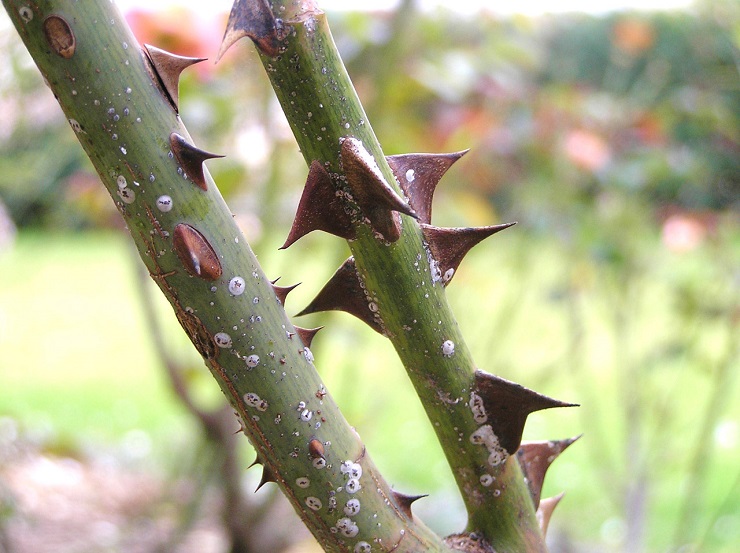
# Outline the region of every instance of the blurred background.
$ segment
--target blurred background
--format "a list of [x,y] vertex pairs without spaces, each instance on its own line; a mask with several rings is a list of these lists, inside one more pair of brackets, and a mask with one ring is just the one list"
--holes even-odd
[[[468,226],[516,221],[520,224],[472,250],[447,293],[480,367],[558,399],[580,403],[581,408],[534,413],[529,419],[525,440],[558,439],[584,434],[549,470],[543,496],[567,492],[550,523],[552,552],[735,552],[740,542],[740,210],[740,4],[732,0],[701,0],[676,10],[548,13],[554,6],[522,4],[523,16],[456,2],[433,5],[405,0],[363,11],[330,11],[336,41],[386,154],[471,150],[444,178],[435,198],[435,225]],[[260,475],[246,440],[230,435],[239,426],[154,285],[142,286],[142,269],[114,207],[3,11],[0,15],[0,524],[0,552],[310,552],[318,549],[271,485],[253,493]],[[181,86],[180,114],[200,147],[229,156],[208,165],[269,276],[284,284],[303,283],[287,300],[288,314],[300,312],[349,253],[344,242],[324,234],[309,235],[286,251],[277,251],[287,235],[307,170],[250,43],[240,42],[217,66],[208,61],[185,72]],[[429,493],[413,509],[442,535],[461,530],[466,522],[461,499],[420,405],[411,405],[400,423],[396,405],[414,392],[389,343],[347,314],[335,313],[300,319],[301,326],[327,325],[312,346],[320,373],[391,483],[404,493]],[[184,55],[216,57],[229,3],[208,2],[210,9],[120,3],[138,40]]]

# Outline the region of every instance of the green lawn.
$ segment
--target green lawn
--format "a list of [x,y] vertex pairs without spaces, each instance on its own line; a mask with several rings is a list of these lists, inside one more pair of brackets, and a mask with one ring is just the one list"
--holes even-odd
[[[581,403],[583,407],[532,414],[524,438],[551,439],[586,434],[550,469],[544,495],[568,492],[551,525],[574,540],[608,551],[625,544],[627,513],[642,504],[650,552],[669,550],[688,489],[697,443],[706,437],[697,465],[706,478],[689,507],[687,539],[702,541],[702,551],[731,552],[740,537],[740,492],[737,481],[740,452],[737,359],[726,360],[733,334],[728,313],[738,302],[731,275],[709,250],[678,256],[660,250],[656,240],[640,269],[628,271],[598,264],[549,238],[534,238],[510,231],[473,252],[449,288],[449,296],[480,367],[560,399]],[[97,233],[72,235],[22,234],[13,249],[0,255],[0,415],[16,418],[23,430],[53,450],[77,452],[103,447],[153,465],[172,462],[173,450],[194,442],[193,426],[168,389],[145,324],[130,246],[123,236]],[[432,493],[414,510],[440,532],[458,531],[465,520],[443,456],[390,344],[349,316],[337,313],[300,322],[328,325],[315,341],[316,366],[392,484],[407,493]],[[326,250],[339,243],[329,237],[306,237],[307,243],[276,254],[274,244],[260,244],[257,254],[271,276],[283,276],[282,284],[305,281],[288,300],[288,313],[297,313],[338,265],[344,253]],[[219,396],[202,363],[192,354],[163,299],[157,296],[156,309],[167,320],[166,339],[179,358],[196,368],[194,380],[206,402]],[[707,436],[701,435],[708,404],[720,410]],[[712,387],[725,363],[723,386]],[[737,244],[729,244],[729,261],[737,257]],[[692,292],[702,301],[691,307]]]

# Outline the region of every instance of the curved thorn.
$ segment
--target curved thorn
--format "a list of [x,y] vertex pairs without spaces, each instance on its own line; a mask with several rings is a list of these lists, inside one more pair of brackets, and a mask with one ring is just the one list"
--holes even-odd
[[360,283],[359,277],[356,270],[354,258],[350,257],[334,274],[313,300],[296,317],[319,312],[335,310],[346,312],[357,317],[379,333],[384,334],[382,323],[377,313],[372,311]]
[[172,152],[188,178],[200,188],[207,192],[207,185],[203,165],[206,160],[211,159],[224,157],[224,156],[207,152],[196,147],[188,142],[184,136],[174,132],[170,134],[170,144]]
[[279,302],[284,305],[288,294],[298,286],[301,284],[297,283],[293,285],[284,287],[275,285],[278,279],[275,280],[271,282],[272,287],[274,291]]
[[247,468],[248,469],[253,467],[256,465],[264,465],[264,462],[259,454],[260,453],[257,453],[255,459]]
[[311,164],[308,176],[288,238],[280,249],[285,249],[306,234],[314,230],[321,230],[339,237],[350,240],[355,238],[355,233],[351,223],[351,219],[346,211],[342,201],[337,195],[329,174],[318,160],[314,160]]
[[517,223],[504,224],[482,227],[443,228],[425,224],[420,225],[425,239],[439,271],[439,278],[445,286],[451,281],[464,257],[473,247],[486,238],[512,226]]
[[263,470],[261,479],[255,491],[256,492],[262,487],[266,484],[270,482],[275,482],[277,481],[271,469],[267,466],[263,466]]
[[310,348],[313,339],[318,332],[324,328],[323,326],[311,329],[295,326],[296,332],[304,345],[305,346]]
[[578,405],[556,400],[540,394],[520,385],[478,369],[475,373],[476,392],[482,400],[485,413],[485,422],[490,426],[498,440],[498,444],[510,455],[516,452],[520,445],[523,430],[528,414],[540,410],[557,407],[570,407]]
[[469,151],[465,150],[458,152],[443,154],[417,153],[387,156],[386,159],[404,193],[407,197],[412,208],[418,214],[419,222],[431,224],[433,194],[441,178],[453,164]]
[[561,492],[559,495],[547,498],[542,500],[536,512],[537,519],[543,535],[546,535],[551,517],[554,510],[564,496],[564,492]]
[[224,54],[235,42],[244,37],[249,37],[263,54],[272,57],[278,55],[279,37],[277,22],[267,0],[235,0],[230,13],[223,39],[216,58],[217,63]]
[[403,512],[406,517],[413,520],[413,515],[411,509],[411,505],[417,500],[428,496],[428,494],[416,495],[408,495],[392,490],[391,492],[394,500],[396,503],[400,511]]
[[554,441],[547,441],[525,442],[521,444],[517,452],[517,458],[526,478],[535,509],[539,507],[542,486],[546,472],[553,461],[568,447],[581,437],[579,436],[567,439]]
[[395,242],[400,236],[400,224],[398,218],[393,212],[398,212],[416,218],[418,217],[412,208],[388,183],[382,174],[375,160],[358,139],[351,137],[346,137],[342,142],[340,155],[343,169],[353,196],[363,215],[370,221],[371,227],[388,241]]
[[192,65],[206,60],[208,58],[198,58],[179,56],[148,44],[144,44],[144,51],[154,69],[162,87],[175,111],[179,113],[179,80],[181,72],[188,67]]

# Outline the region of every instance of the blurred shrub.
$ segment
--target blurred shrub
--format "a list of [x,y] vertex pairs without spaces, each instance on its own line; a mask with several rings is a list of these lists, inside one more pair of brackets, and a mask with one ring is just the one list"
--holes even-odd
[[[502,19],[486,16],[466,20],[449,12],[415,15],[411,1],[392,14],[332,14],[333,30],[375,128],[388,154],[410,149],[432,151],[474,147],[460,171],[465,184],[503,213],[524,201],[538,225],[616,197],[633,197],[657,211],[669,204],[682,209],[727,209],[740,199],[740,91],[732,31],[705,13],[618,14],[604,17],[579,15]],[[18,225],[85,226],[109,222],[113,211],[86,175],[88,165],[22,49],[5,31],[2,41],[8,63],[0,97],[5,122],[0,138],[0,194]],[[237,157],[210,165],[225,193],[247,196],[241,205],[268,220],[263,194],[282,205],[270,192],[271,183],[285,188],[286,178],[300,184],[304,170],[253,53],[246,46],[214,67],[209,61],[184,75],[182,112],[195,137],[212,151],[237,149]],[[158,15],[135,11],[129,18],[140,41],[158,44],[187,55],[212,56],[222,33],[222,19],[199,20],[180,9]],[[234,102],[232,98],[248,96],[249,102]]]

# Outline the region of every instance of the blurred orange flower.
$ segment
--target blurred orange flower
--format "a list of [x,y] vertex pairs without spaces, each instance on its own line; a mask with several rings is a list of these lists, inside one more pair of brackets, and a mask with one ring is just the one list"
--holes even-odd
[[669,216],[665,221],[662,228],[662,240],[667,249],[677,253],[681,253],[693,250],[703,242],[708,230],[699,219],[686,214],[680,213]]
[[633,56],[637,55],[651,47],[655,39],[655,31],[649,22],[636,18],[632,17],[623,19],[615,24],[612,38],[613,44],[626,53]]
[[[178,7],[173,7],[163,10],[132,9],[125,16],[137,39],[142,44],[149,44],[181,56],[215,58],[225,29],[227,14],[223,13],[215,14],[211,17],[197,17],[190,9]],[[213,69],[213,63],[201,63],[193,66],[199,76],[206,77]]]
[[594,172],[601,170],[608,164],[611,159],[611,149],[604,139],[598,135],[590,131],[581,129],[576,129],[568,132],[564,140],[563,148],[567,158],[574,164],[580,168]]

